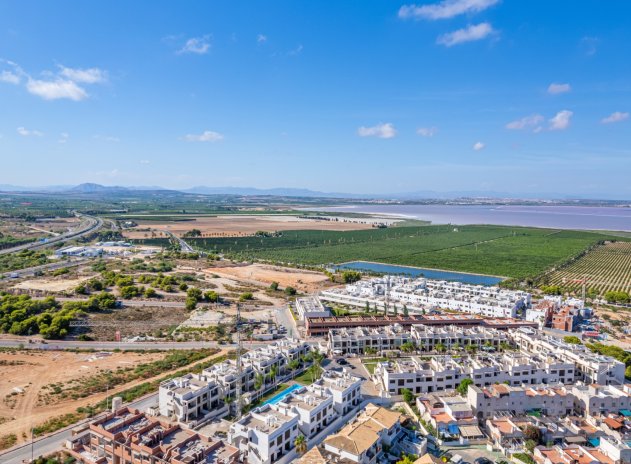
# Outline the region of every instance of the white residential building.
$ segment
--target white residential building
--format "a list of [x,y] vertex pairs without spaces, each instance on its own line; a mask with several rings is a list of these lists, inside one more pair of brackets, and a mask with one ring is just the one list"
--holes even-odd
[[308,439],[312,438],[322,431],[339,416],[333,405],[333,398],[329,389],[321,385],[313,384],[295,391],[285,397],[279,404],[287,407],[298,416],[300,432]]
[[542,414],[553,417],[561,417],[573,414],[575,396],[571,391],[571,387],[562,385],[516,386],[510,386],[503,384],[495,384],[487,387],[469,386],[467,394],[467,401],[478,420],[482,422],[495,416],[499,413],[507,412],[517,416],[532,411],[538,411]]
[[217,383],[204,380],[202,376],[195,374],[189,374],[182,377],[176,378],[162,382],[159,388],[159,409],[161,415],[185,423],[194,422],[218,415],[227,413],[227,407],[223,402],[220,388]]
[[329,392],[332,398],[333,407],[341,417],[345,415],[360,404],[362,400],[361,387],[363,382],[362,378],[345,371],[339,372],[340,371],[325,370],[320,379],[313,384],[314,387],[319,387],[326,388]]
[[298,415],[285,405],[279,404],[267,404],[252,411],[230,427],[228,435],[228,442],[239,449],[242,454],[242,458],[249,463],[258,464],[271,464],[290,452],[294,447],[294,441],[299,434],[298,425],[299,419]]
[[576,385],[572,388],[572,392],[576,399],[577,406],[581,411],[587,415],[598,415],[617,414],[623,410],[631,411],[631,386],[627,384],[618,386],[610,385],[604,385],[590,384],[588,385]]
[[441,281],[421,278],[415,279],[397,276],[384,276],[367,280],[362,280],[348,285],[342,289],[334,289],[321,292],[319,297],[324,300],[364,307],[367,303],[371,307],[383,308],[387,300],[391,306],[396,306],[398,310],[402,310],[405,305],[409,310],[415,312],[437,308],[450,309],[490,317],[515,317],[518,310],[528,308],[531,303],[531,295],[526,292],[509,290],[494,286],[471,285],[458,282]]
[[319,298],[315,297],[305,297],[301,298],[297,298],[295,305],[300,321],[310,317],[327,317],[331,316],[331,311],[323,306]]

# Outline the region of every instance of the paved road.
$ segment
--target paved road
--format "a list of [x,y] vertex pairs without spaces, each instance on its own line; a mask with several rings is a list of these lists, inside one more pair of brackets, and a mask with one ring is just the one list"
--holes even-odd
[[290,337],[299,337],[299,334],[296,322],[293,317],[288,306],[284,306],[275,310],[275,316],[277,323],[287,329],[287,335]]
[[173,239],[179,243],[181,251],[187,253],[194,253],[195,251],[191,246],[182,239],[178,237],[174,234],[172,232],[164,230],[165,234],[166,233]]
[[[116,349],[125,350],[182,350],[206,348],[236,348],[236,344],[226,344],[220,345],[215,342],[204,341],[174,342],[147,341],[145,342],[114,342],[62,340],[52,340],[42,344],[37,338],[33,343],[29,343],[27,338],[17,338],[13,339],[0,339],[0,347],[5,348],[16,348],[50,350],[81,349],[106,350],[112,350]],[[260,347],[272,342],[244,342],[243,344],[246,349],[251,349]]]
[[50,239],[45,242],[33,242],[16,247],[0,250],[0,254],[6,254],[13,253],[25,250],[33,250],[47,247],[58,243],[62,243],[69,240],[79,238],[90,234],[99,229],[103,226],[103,220],[100,218],[75,213],[76,216],[84,220],[79,228],[65,233]]
[[89,258],[77,258],[79,259],[63,260],[54,262],[34,267],[11,271],[4,274],[4,277],[0,277],[0,281],[10,280],[14,278],[26,277],[33,276],[37,273],[59,269],[67,267],[67,268],[74,267],[84,264],[89,261]]
[[[74,424],[69,428],[61,430],[41,439],[36,439],[32,444],[30,443],[18,448],[5,453],[0,453],[0,462],[4,464],[22,464],[31,460],[31,456],[37,457],[49,454],[63,447],[65,441],[72,436],[72,429],[79,425],[96,419],[95,417],[87,420]],[[130,403],[130,407],[143,411],[148,407],[158,402],[158,394],[154,393]]]

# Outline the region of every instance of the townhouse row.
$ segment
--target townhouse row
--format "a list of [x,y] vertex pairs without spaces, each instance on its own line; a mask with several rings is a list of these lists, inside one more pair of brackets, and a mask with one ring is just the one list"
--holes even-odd
[[240,450],[242,456],[248,463],[261,464],[269,464],[288,454],[294,448],[296,438],[300,435],[304,436],[306,441],[318,435],[337,419],[346,415],[359,406],[362,400],[361,389],[362,379],[347,372],[324,371],[320,379],[312,384],[289,393],[276,402],[266,404],[253,410],[231,426],[228,435],[228,441]]
[[307,364],[304,358],[310,353],[311,347],[306,343],[296,340],[286,339],[246,353],[241,358],[240,375],[236,360],[228,360],[205,369],[200,374],[191,374],[161,382],[159,389],[159,414],[189,426],[194,426],[209,419],[227,415],[237,395],[238,384],[240,387],[243,404],[248,404],[259,395],[295,374]]
[[531,306],[531,295],[526,292],[503,289],[495,286],[469,285],[464,283],[425,279],[415,279],[397,276],[384,276],[367,280],[362,280],[348,285],[342,289],[334,289],[321,292],[320,298],[326,300],[358,306],[367,305],[372,308],[383,308],[388,305],[391,311],[395,306],[399,311],[405,306],[408,310],[418,312],[438,308],[455,310],[490,317],[515,317],[518,310],[525,309]]
[[464,349],[470,346],[480,349],[497,348],[510,340],[505,332],[497,329],[478,326],[473,327],[412,325],[410,329],[405,328],[398,323],[390,326],[380,327],[365,327],[334,329],[329,331],[326,348],[328,352],[336,355],[355,354],[366,354],[366,350],[379,353],[400,349],[402,345],[412,343],[417,351],[426,352],[433,352],[438,348],[448,350],[458,347]]

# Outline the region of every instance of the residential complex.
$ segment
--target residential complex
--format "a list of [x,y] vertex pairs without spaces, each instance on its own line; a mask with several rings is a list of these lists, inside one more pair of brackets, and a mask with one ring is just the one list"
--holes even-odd
[[471,327],[412,325],[409,330],[398,324],[390,326],[380,327],[361,327],[345,329],[330,330],[327,342],[327,350],[334,354],[365,354],[367,350],[377,353],[398,349],[406,343],[412,343],[417,351],[431,352],[440,349],[445,349],[474,347],[479,350],[488,349],[496,349],[510,341],[505,332],[496,329],[477,326]]
[[257,464],[269,464],[288,454],[294,448],[294,441],[299,434],[309,440],[326,430],[337,418],[343,417],[357,409],[361,402],[361,379],[346,372],[325,371],[320,379],[312,384],[289,393],[275,403],[267,404],[255,409],[232,425],[227,439],[241,451],[248,461]]
[[490,317],[516,317],[517,311],[531,307],[531,296],[528,292],[508,290],[493,286],[471,285],[465,283],[395,276],[384,276],[367,280],[360,280],[341,289],[334,289],[321,292],[319,297],[328,301],[357,306],[394,309],[421,312],[438,308],[465,312]]
[[[161,415],[192,426],[230,413],[225,399],[234,400],[237,395],[237,386],[240,382],[243,404],[249,404],[255,396],[261,394],[298,372],[291,367],[311,351],[311,346],[301,341],[285,339],[244,354],[241,360],[242,365],[240,379],[235,360],[229,360],[207,368],[200,374],[191,374],[161,382],[159,389],[159,411]],[[256,389],[257,377],[261,383],[260,388]]]

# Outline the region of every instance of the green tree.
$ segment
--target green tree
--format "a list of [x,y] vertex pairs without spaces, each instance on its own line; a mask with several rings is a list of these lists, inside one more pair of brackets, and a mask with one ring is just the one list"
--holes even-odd
[[572,344],[581,345],[582,343],[582,341],[576,336],[572,336],[565,336],[563,339],[565,343]]
[[443,353],[446,351],[446,347],[443,343],[439,343],[435,345],[435,350],[439,353]]
[[254,298],[252,293],[250,292],[245,292],[239,295],[239,301],[246,301],[251,300]]
[[290,286],[287,286],[284,290],[285,294],[289,296],[293,296],[296,295],[297,292],[296,289]]
[[403,316],[407,318],[408,316],[409,318],[409,311],[407,307],[408,306],[404,304],[403,307]]
[[202,300],[203,295],[201,290],[200,289],[195,287],[192,287],[188,289],[187,293],[187,297],[193,299],[197,302]]
[[147,287],[144,292],[144,296],[147,298],[154,298],[157,296],[157,292],[151,287]]
[[187,297],[185,301],[185,308],[190,311],[194,310],[196,308],[197,304],[197,299],[189,297]]
[[470,378],[466,378],[461,381],[456,389],[459,394],[463,396],[467,396],[468,387],[474,383],[472,379]]
[[219,301],[219,296],[217,292],[210,290],[212,291],[206,291],[204,294],[204,299],[209,302],[214,303],[220,302]]
[[410,389],[406,388],[401,389],[401,393],[405,402],[410,405],[413,405],[415,400],[415,396]]
[[342,280],[346,283],[348,284],[353,283],[360,280],[362,276],[360,272],[351,270],[346,270],[342,272]]
[[300,434],[295,438],[294,443],[295,448],[297,453],[299,454],[303,454],[306,452],[307,448],[307,441],[304,435]]
[[270,289],[273,291],[277,291],[279,286],[279,283],[275,281],[273,281],[270,285]]

